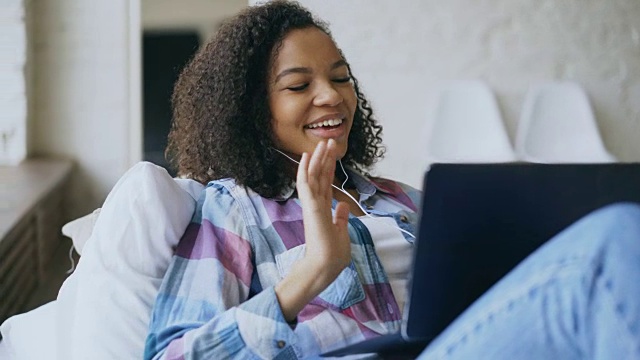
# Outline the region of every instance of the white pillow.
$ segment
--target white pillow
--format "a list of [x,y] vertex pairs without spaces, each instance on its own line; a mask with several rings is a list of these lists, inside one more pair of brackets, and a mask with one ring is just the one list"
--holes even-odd
[[[108,196],[95,223],[91,236],[82,249],[82,256],[75,272],[65,281],[57,299],[62,303],[58,319],[59,359],[136,359],[142,357],[151,311],[160,285],[176,246],[190,221],[194,211],[197,193],[204,187],[192,180],[174,181],[165,169],[144,161],[132,167],[118,182]],[[188,187],[191,191],[185,192],[180,185]]]
[[56,301],[52,301],[28,312],[10,317],[1,325],[0,330],[3,338],[0,344],[1,349],[0,354],[0,359],[13,360],[50,359],[57,351],[57,346],[54,335],[56,330],[55,325],[57,306]]
[[[81,255],[85,244],[89,238],[93,230],[93,228],[101,210],[100,207],[89,214],[66,223],[62,228],[62,233],[71,239],[76,252]],[[173,178],[178,185],[196,199],[203,187],[201,183],[188,179]]]

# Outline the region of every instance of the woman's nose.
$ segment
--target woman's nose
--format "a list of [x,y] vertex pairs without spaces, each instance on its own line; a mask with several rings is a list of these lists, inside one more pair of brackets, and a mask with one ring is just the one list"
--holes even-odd
[[330,82],[329,84],[325,84],[319,87],[318,91],[314,99],[314,105],[319,106],[336,106],[341,103],[344,99],[340,93]]

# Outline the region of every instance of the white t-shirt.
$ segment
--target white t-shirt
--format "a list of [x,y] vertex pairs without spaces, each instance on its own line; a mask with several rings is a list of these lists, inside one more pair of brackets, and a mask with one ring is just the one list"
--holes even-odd
[[406,240],[398,228],[394,219],[390,217],[377,217],[373,218],[366,216],[358,217],[369,231],[371,235],[375,248],[377,254],[387,275],[392,290],[400,310],[403,312],[412,256],[413,245]]

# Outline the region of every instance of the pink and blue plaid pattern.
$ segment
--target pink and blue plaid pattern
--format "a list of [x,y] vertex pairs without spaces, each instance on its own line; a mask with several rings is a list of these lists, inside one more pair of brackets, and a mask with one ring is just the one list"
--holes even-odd
[[[348,223],[352,246],[352,262],[329,287],[300,312],[296,325],[290,325],[284,319],[273,288],[287,272],[290,265],[304,253],[304,235],[301,209],[292,189],[277,199],[266,199],[228,179],[211,182],[201,195],[192,221],[179,244],[161,287],[154,307],[144,355],[144,359],[218,359],[233,358],[294,359],[312,357],[336,347],[399,330],[401,315],[382,266],[375,252],[371,237],[363,223],[353,216]],[[350,170],[350,175],[360,194],[360,202],[372,215],[393,217],[399,226],[415,234],[419,191],[402,184],[384,179],[367,179]]]

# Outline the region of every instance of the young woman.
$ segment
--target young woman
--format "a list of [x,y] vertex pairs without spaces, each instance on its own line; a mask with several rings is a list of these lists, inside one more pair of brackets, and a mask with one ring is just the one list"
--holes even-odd
[[[249,8],[227,22],[181,73],[173,94],[174,121],[168,153],[182,174],[207,184],[191,222],[178,247],[155,304],[145,351],[145,359],[297,358],[312,357],[335,347],[399,330],[417,216],[419,192],[401,183],[369,176],[366,171],[382,156],[381,131],[349,65],[324,24],[294,2],[277,1]],[[423,353],[424,358],[567,358],[601,354],[640,355],[638,308],[640,263],[640,210],[633,206],[619,206],[594,214],[536,253],[475,304]],[[583,235],[589,239],[581,249],[572,248],[572,241]]]

